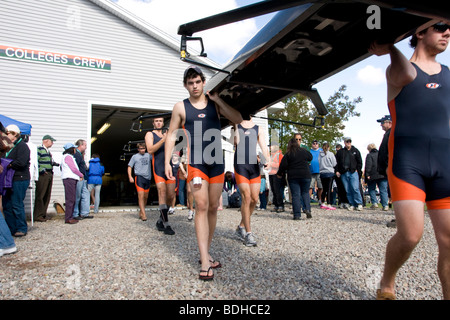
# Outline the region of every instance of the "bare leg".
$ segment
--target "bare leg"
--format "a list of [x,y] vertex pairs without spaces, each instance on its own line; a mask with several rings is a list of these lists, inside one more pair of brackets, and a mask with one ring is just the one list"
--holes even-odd
[[212,241],[216,227],[217,221],[218,200],[221,194],[223,186],[222,184],[215,183],[209,185],[209,197],[208,216],[209,230],[208,247],[208,251],[209,251]]
[[194,188],[191,181],[191,188],[196,203],[195,226],[199,250],[200,252],[201,270],[207,270],[211,265],[211,258],[209,251],[215,230],[217,221],[218,197],[219,199],[222,189],[222,184],[210,184],[202,179],[202,184],[201,188]]
[[145,207],[147,202],[148,196],[148,192],[140,191],[138,191],[138,202],[140,210],[139,216],[142,220],[146,220]]
[[252,232],[250,218],[254,211],[259,197],[260,184],[251,184],[243,183],[238,186],[242,197],[241,212],[242,219],[241,220],[240,226],[245,228],[247,233]]
[[166,184],[163,182],[161,182],[156,184],[158,195],[158,199],[159,205],[166,204],[167,204],[166,198],[167,196],[166,188]]
[[438,263],[438,273],[442,286],[442,290],[444,299],[449,300],[450,298],[450,209],[444,209],[440,210],[429,210],[429,214],[434,228],[435,234],[437,240],[439,252]]
[[167,209],[169,208],[165,209],[165,208],[167,204],[167,193],[166,186],[165,182],[161,182],[156,184],[158,195],[158,202],[160,210],[160,217],[158,221],[163,221],[163,223],[167,224],[168,222],[167,213],[164,213],[163,210],[169,210]]
[[385,264],[384,270],[380,285],[381,292],[395,293],[395,278],[398,271],[407,260],[414,249],[422,237],[424,225],[424,204],[420,201],[412,200],[394,201],[394,208],[397,224],[397,233],[389,240],[386,251]]
[[320,200],[322,199],[322,195],[323,189],[321,188],[319,189],[317,189],[317,197],[319,202],[323,202]]
[[174,207],[176,198],[176,191],[175,193],[176,184],[174,183],[169,183],[171,184],[166,184],[166,202],[168,205],[169,203],[171,207]]
[[187,205],[189,210],[193,210],[194,203],[194,199],[193,194],[191,190],[191,183],[187,184]]

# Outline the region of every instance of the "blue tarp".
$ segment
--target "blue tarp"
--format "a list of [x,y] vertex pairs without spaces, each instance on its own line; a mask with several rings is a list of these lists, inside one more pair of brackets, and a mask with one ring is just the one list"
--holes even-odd
[[31,124],[28,124],[8,117],[0,114],[0,121],[3,125],[5,127],[11,124],[14,124],[18,126],[21,132],[21,135],[30,135],[32,126]]

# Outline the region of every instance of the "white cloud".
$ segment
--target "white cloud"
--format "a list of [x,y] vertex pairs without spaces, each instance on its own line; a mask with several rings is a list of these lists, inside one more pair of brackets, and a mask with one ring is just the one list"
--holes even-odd
[[377,68],[371,65],[368,65],[363,68],[358,70],[357,75],[358,80],[365,84],[372,85],[379,85],[385,83],[385,75],[384,71],[380,68]]
[[[144,1],[140,0],[118,0],[116,3],[135,14],[154,26],[179,39],[177,32],[180,25],[226,11],[234,9],[238,7],[235,0],[228,0],[214,1],[214,5],[211,4],[211,0],[148,0]],[[193,35],[203,38],[204,47],[208,57],[219,63],[225,63],[245,45],[258,31],[254,20],[249,19],[235,23],[200,32]],[[199,49],[199,46],[195,45],[195,49]]]

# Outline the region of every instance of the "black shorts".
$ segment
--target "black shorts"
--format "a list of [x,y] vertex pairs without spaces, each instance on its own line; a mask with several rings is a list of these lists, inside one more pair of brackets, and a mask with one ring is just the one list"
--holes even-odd
[[150,184],[151,182],[150,180],[138,175],[136,176],[135,177],[135,185],[138,192],[149,192],[150,188]]
[[428,209],[450,209],[450,141],[446,139],[433,138],[435,139],[408,137],[399,137],[391,136],[389,155],[388,178],[393,201],[406,200],[418,200],[427,203]]
[[234,165],[236,181],[238,185],[242,183],[252,184],[261,182],[261,179],[260,168],[258,164],[237,164],[235,163]]

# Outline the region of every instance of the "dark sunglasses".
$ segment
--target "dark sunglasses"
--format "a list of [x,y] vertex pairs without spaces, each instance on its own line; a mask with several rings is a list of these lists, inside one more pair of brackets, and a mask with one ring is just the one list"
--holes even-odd
[[448,30],[449,28],[450,30],[450,25],[442,23],[435,23],[437,24],[433,25],[434,30],[438,32],[442,33]]

